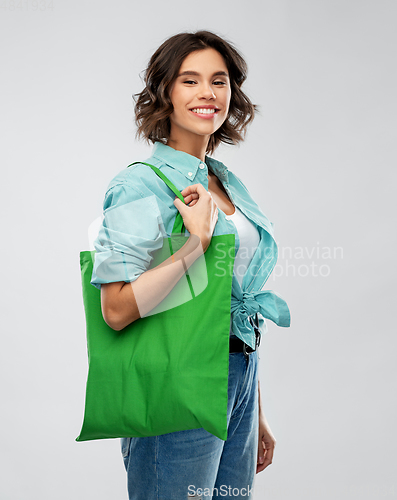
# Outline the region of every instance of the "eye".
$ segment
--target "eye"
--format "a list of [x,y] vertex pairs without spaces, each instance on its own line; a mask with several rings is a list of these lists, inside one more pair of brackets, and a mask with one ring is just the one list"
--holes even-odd
[[215,80],[214,85],[226,85],[226,82],[220,81],[216,81]]
[[189,84],[194,84],[195,82],[196,81],[188,80],[186,81],[185,81],[182,83]]

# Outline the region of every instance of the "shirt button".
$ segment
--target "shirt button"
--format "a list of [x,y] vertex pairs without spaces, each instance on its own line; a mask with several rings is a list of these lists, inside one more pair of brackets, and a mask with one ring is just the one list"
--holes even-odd
[[188,174],[189,177],[192,177],[193,175],[192,171],[191,173],[190,171]]
[[199,167],[200,169],[204,169],[206,165],[202,163],[200,163]]

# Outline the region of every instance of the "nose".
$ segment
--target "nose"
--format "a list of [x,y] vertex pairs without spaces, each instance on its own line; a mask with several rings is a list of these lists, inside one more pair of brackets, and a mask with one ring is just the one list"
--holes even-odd
[[214,99],[217,97],[216,96],[213,89],[210,84],[205,84],[203,83],[199,90],[199,95],[198,97],[202,99]]

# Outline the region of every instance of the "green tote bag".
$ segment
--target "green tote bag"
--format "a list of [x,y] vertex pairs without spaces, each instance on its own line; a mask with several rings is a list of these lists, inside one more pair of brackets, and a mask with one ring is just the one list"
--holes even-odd
[[[75,441],[125,437],[145,437],[202,427],[222,440],[227,439],[227,416],[230,318],[231,312],[231,287],[233,270],[235,238],[234,234],[213,236],[206,253],[196,260],[168,295],[150,314],[135,321],[120,331],[115,331],[104,322],[101,309],[100,291],[90,283],[92,274],[95,251],[81,251],[80,257],[83,297],[86,320],[88,363],[84,417],[81,432]],[[186,242],[183,220],[178,211],[171,237],[164,239],[162,248],[155,253],[150,268],[156,267]],[[182,195],[163,173],[154,166],[146,164],[152,168],[183,202]]]

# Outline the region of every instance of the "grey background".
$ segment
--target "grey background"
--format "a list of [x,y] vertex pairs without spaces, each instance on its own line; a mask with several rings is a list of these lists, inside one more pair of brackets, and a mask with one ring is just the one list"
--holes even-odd
[[241,147],[219,149],[215,155],[241,176],[274,225],[281,255],[276,276],[267,283],[288,301],[292,314],[292,328],[281,329],[269,322],[269,333],[261,342],[261,381],[265,411],[277,441],[274,463],[257,477],[255,499],[289,500],[378,499],[396,498],[396,375],[395,276],[396,100],[396,2],[384,0],[267,0],[260,2],[198,2],[56,1],[15,3],[5,0],[0,11],[1,55],[1,114],[2,298],[1,302],[2,346],[0,357],[2,384],[0,499],[5,500],[126,500],[126,482],[118,440],[75,443],[82,421],[87,368],[84,314],[80,286],[79,251],[88,248],[87,228],[101,213],[102,198],[109,180],[129,163],[148,157],[151,148],[134,140],[132,93],[142,90],[139,75],[153,51],[169,36],[183,30],[210,29],[234,42],[247,59],[250,74],[245,89],[261,110]]

